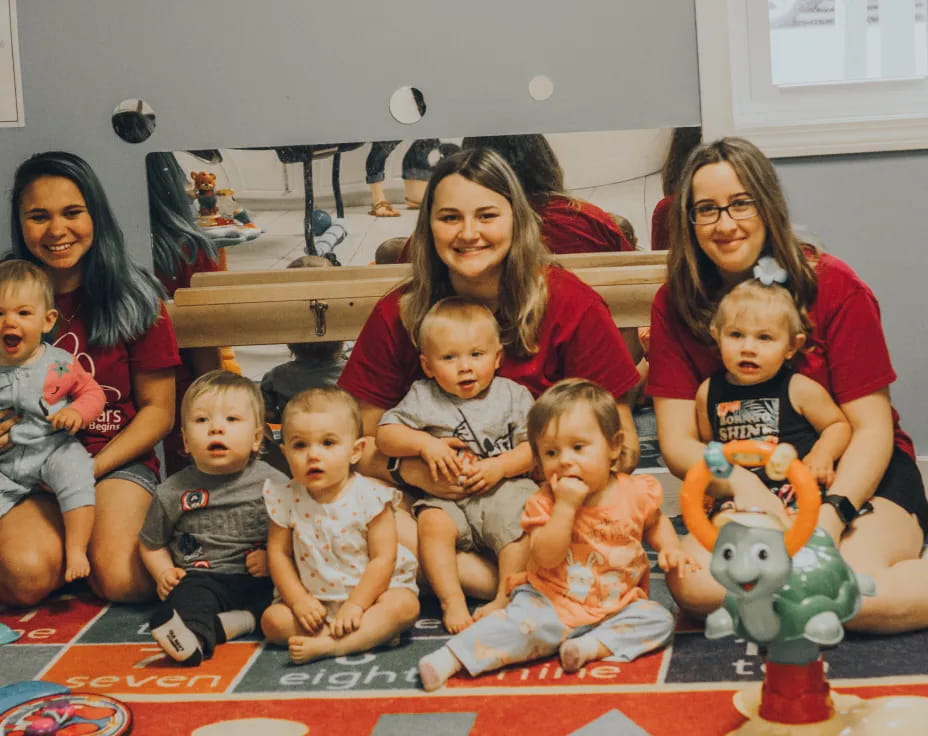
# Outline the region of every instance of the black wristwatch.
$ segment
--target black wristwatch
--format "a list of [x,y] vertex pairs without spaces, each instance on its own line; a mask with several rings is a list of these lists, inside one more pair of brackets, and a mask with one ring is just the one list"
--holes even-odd
[[834,494],[828,494],[823,497],[822,502],[834,507],[839,518],[844,524],[848,524],[858,516],[873,510],[872,504],[868,501],[859,509],[855,508],[851,501],[847,497]]
[[400,473],[400,465],[402,458],[400,457],[388,457],[387,469],[394,482],[401,488],[407,486]]

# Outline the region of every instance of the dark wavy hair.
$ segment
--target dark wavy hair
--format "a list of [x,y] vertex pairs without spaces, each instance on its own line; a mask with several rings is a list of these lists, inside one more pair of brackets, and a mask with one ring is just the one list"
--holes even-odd
[[28,249],[24,240],[19,216],[21,199],[26,188],[37,179],[46,176],[67,178],[75,184],[83,196],[94,227],[93,243],[82,259],[82,301],[88,315],[88,340],[91,345],[111,346],[120,340],[129,340],[143,334],[159,317],[163,290],[152,274],[132,261],[126,250],[123,234],[113,214],[99,179],[86,161],[73,153],[53,151],[33,155],[16,169],[11,197],[11,238],[13,256],[43,265]]
[[462,141],[462,149],[479,148],[487,148],[501,155],[514,171],[526,195],[533,207],[542,207],[551,196],[569,197],[565,193],[563,171],[553,150],[543,134],[517,134],[510,135],[465,137]]

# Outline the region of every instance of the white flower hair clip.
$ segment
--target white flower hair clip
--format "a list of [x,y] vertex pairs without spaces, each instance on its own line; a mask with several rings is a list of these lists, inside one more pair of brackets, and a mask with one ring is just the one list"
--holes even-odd
[[765,286],[770,286],[774,283],[784,284],[787,280],[788,274],[772,256],[764,256],[759,259],[753,269],[753,276]]

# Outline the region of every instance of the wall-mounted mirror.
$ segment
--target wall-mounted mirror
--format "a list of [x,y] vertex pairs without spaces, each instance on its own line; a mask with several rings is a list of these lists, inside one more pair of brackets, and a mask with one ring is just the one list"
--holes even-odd
[[[179,211],[189,226],[211,241],[222,267],[235,271],[284,268],[311,249],[340,266],[373,264],[380,245],[393,238],[406,239],[415,226],[419,204],[430,169],[440,157],[471,143],[469,138],[432,138],[395,141],[296,146],[260,149],[222,148],[149,154],[148,169],[155,263],[164,272],[165,254],[159,255],[159,224],[175,218],[169,210]],[[606,212],[626,218],[634,229],[638,249],[650,250],[650,218],[655,205],[663,195],[660,172],[670,145],[672,129],[548,134],[544,136],[563,171],[564,189],[569,196],[590,202]],[[288,359],[285,345],[278,348],[242,348],[240,362],[246,374],[258,380],[271,365]],[[170,291],[183,283],[201,264],[182,264],[176,279],[165,281]]]

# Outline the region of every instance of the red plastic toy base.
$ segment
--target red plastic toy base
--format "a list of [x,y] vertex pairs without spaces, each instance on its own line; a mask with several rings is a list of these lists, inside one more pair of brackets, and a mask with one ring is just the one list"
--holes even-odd
[[823,660],[819,659],[807,665],[783,664],[767,661],[759,714],[762,718],[776,723],[799,724],[815,723],[829,719],[834,713],[834,707],[830,694],[830,687],[824,676]]

